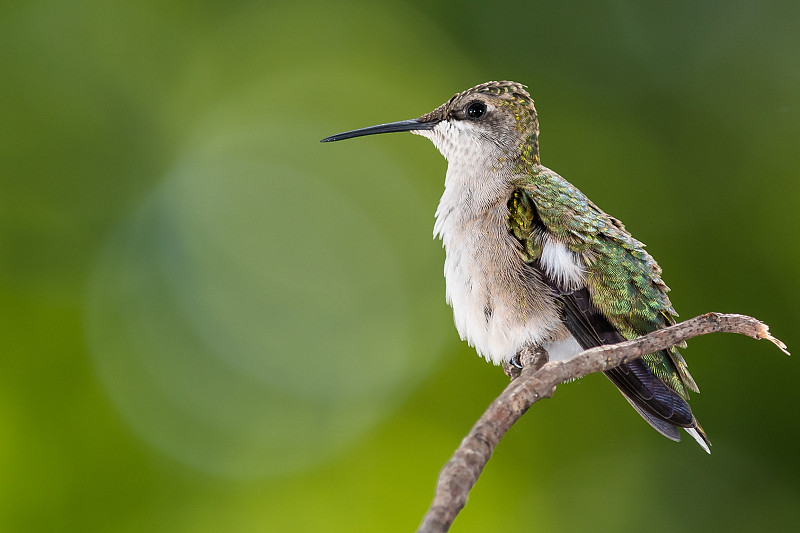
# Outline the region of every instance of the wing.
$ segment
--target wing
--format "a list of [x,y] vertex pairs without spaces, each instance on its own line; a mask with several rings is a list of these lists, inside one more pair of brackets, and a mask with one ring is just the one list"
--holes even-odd
[[[541,271],[542,276],[563,304],[563,318],[569,331],[584,349],[634,338],[673,323],[676,314],[666,295],[668,288],[660,278],[660,268],[639,242],[631,237],[620,222],[601,211],[576,188],[555,173],[540,166],[541,171],[520,183],[509,201],[509,223],[512,232],[521,243],[527,260]],[[687,402],[687,389],[698,390],[676,348],[648,355],[605,372],[635,409],[657,430],[670,439],[679,440],[678,427],[695,428],[702,434]],[[583,274],[579,281],[555,274],[551,265],[542,263],[541,250],[554,243],[567,248],[572,259],[581,263]]]

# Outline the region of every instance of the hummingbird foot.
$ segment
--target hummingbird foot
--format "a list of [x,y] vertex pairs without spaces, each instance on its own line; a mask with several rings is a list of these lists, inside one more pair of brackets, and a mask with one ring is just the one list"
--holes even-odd
[[502,362],[502,366],[505,373],[513,380],[521,375],[523,368],[528,368],[529,371],[538,371],[544,364],[548,362],[548,354],[542,347],[529,345],[525,345],[507,361]]
[[523,368],[518,353],[509,360],[502,362],[502,367],[505,374],[509,377],[511,381],[515,380],[516,378],[520,376]]

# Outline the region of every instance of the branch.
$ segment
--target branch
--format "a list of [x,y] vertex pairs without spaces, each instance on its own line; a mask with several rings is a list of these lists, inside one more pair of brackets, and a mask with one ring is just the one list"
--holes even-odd
[[738,333],[757,339],[767,339],[789,356],[785,344],[770,334],[767,325],[749,316],[734,314],[708,313],[629,341],[590,349],[569,360],[546,363],[547,355],[544,350],[526,350],[519,356],[524,367],[492,404],[476,423],[440,473],[434,499],[419,528],[416,533],[439,533],[448,531],[454,519],[466,503],[468,493],[474,485],[500,439],[508,430],[535,402],[552,396],[558,384],[596,372],[604,371],[647,354],[662,350],[698,336],[718,332]]

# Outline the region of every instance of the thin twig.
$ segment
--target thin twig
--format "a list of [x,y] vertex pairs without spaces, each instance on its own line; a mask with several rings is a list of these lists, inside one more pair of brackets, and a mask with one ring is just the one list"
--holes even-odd
[[789,356],[785,344],[770,334],[767,325],[749,316],[734,314],[708,313],[629,341],[590,349],[569,360],[542,364],[546,359],[546,352],[539,350],[528,351],[519,356],[524,368],[490,406],[473,427],[440,473],[434,499],[419,528],[416,533],[442,533],[448,531],[454,519],[466,503],[467,496],[499,441],[508,430],[535,402],[552,396],[558,384],[596,372],[604,371],[634,359],[681,343],[693,337],[718,332],[738,333],[757,339],[767,339]]

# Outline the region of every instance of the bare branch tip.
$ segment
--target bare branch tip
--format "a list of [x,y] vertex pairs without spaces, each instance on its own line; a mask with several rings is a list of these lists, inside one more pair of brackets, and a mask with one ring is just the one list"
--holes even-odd
[[786,344],[779,339],[773,336],[769,331],[769,326],[763,322],[759,322],[758,327],[758,339],[765,339],[772,343],[788,356],[791,355],[787,348]]

